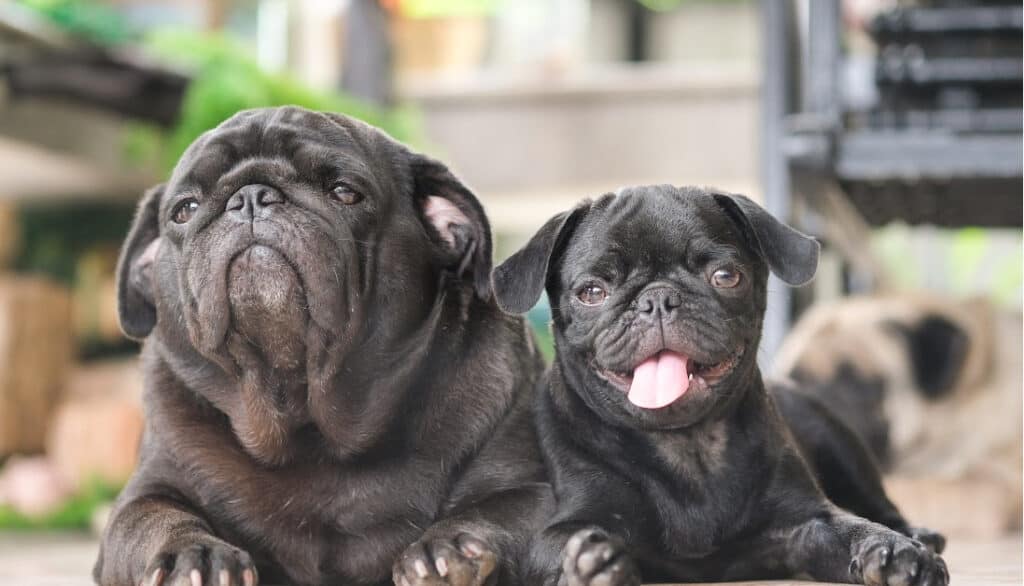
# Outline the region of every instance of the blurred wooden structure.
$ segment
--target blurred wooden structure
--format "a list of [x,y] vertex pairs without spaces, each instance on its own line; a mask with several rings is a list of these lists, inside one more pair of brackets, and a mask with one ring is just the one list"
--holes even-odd
[[51,419],[65,384],[72,361],[72,340],[70,295],[66,289],[44,279],[32,277],[0,277],[0,456],[15,453],[34,453],[42,451]]
[[141,371],[137,359],[132,358],[93,362],[76,366],[71,371],[64,400],[56,411],[47,439],[47,454],[64,480],[74,489],[96,480],[112,486],[118,486],[126,482],[135,467],[143,425],[143,416],[140,396],[142,387]]

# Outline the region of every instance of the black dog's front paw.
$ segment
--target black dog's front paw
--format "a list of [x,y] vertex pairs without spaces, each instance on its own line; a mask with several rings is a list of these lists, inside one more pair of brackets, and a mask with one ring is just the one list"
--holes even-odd
[[941,557],[920,542],[895,533],[889,533],[866,538],[860,545],[850,567],[851,574],[854,579],[868,586],[946,586],[949,582],[949,575],[945,563]]
[[406,550],[393,567],[393,581],[398,586],[482,586],[490,583],[498,564],[498,555],[481,540],[464,533],[452,539],[426,539],[415,543]]
[[912,527],[910,530],[910,537],[922,543],[934,552],[940,555],[944,551],[946,543],[946,538],[942,534],[927,528],[921,527]]
[[171,544],[161,549],[147,564],[143,586],[256,586],[258,579],[256,568],[248,553],[221,541],[212,538],[188,543]]
[[559,582],[559,586],[639,586],[641,581],[639,573],[622,540],[599,529],[584,529],[574,534],[567,543],[562,554],[562,578]]

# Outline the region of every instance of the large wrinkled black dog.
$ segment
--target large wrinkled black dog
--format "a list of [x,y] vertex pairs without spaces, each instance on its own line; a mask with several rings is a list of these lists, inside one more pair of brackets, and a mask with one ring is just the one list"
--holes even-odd
[[168,183],[146,194],[123,249],[119,267],[119,311],[124,331],[144,343],[146,429],[138,468],[116,505],[93,575],[103,585],[254,584],[258,578],[292,584],[491,584],[517,581],[515,560],[541,522],[549,492],[529,417],[532,390],[543,367],[522,322],[499,311],[490,293],[491,240],[480,202],[442,164],[412,152],[375,129],[345,117],[290,108],[244,111],[198,139],[185,153]]
[[[548,221],[527,245],[495,270],[493,278],[499,305],[515,313],[527,310],[546,288],[552,306],[557,355],[539,401],[537,418],[543,451],[558,500],[558,514],[533,546],[531,583],[551,585],[634,585],[641,581],[707,581],[809,576],[820,580],[874,584],[946,585],[949,577],[942,559],[918,539],[883,493],[874,464],[852,433],[796,391],[779,390],[780,406],[795,423],[787,428],[762,380],[756,362],[769,270],[791,285],[807,282],[816,270],[818,243],[782,224],[745,197],[700,189],[655,186],[632,188],[585,203]],[[826,498],[829,487],[837,488],[846,511]],[[936,549],[943,547],[940,535],[920,533]],[[848,511],[860,509],[871,521]]]

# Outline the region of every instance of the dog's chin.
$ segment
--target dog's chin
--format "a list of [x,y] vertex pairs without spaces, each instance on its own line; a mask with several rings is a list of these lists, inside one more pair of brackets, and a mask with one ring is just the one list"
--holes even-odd
[[230,262],[227,289],[232,319],[231,329],[241,338],[263,354],[264,358],[275,368],[288,370],[304,366],[305,338],[308,321],[307,302],[303,284],[295,268],[279,251],[265,245],[254,245],[239,254]]
[[[613,387],[624,394],[630,402],[638,408],[647,411],[655,411],[686,402],[687,398],[706,395],[733,372],[743,357],[746,346],[741,344],[734,352],[725,358],[714,362],[700,362],[680,353],[665,348],[636,362],[628,371],[596,367],[596,373]],[[654,385],[657,389],[641,389],[636,387]]]

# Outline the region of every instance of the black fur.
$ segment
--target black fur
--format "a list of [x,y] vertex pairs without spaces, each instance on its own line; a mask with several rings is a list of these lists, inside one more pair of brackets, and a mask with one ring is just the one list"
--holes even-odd
[[969,340],[962,328],[952,321],[940,315],[926,315],[918,322],[909,326],[902,324],[893,324],[894,329],[904,335],[908,348],[909,359],[916,384],[924,396],[930,399],[940,399],[954,389],[967,356]]
[[[837,368],[833,377],[827,381],[819,381],[798,367],[790,375],[806,393],[817,397],[821,405],[846,428],[854,432],[860,442],[864,444],[882,469],[886,469],[891,459],[890,426],[884,414],[884,400],[888,387],[886,379],[881,376],[871,376],[864,374],[852,363],[844,361]],[[798,419],[786,417],[789,422]]]
[[[817,580],[874,584],[947,584],[948,575],[941,557],[907,534],[913,532],[885,498],[873,462],[852,434],[811,399],[780,387],[783,413],[804,423],[788,428],[759,373],[756,360],[770,269],[788,283],[803,283],[813,275],[819,249],[813,240],[781,224],[746,198],[697,188],[635,187],[582,204],[572,212],[575,222],[551,220],[532,242],[495,270],[496,295],[502,307],[521,309],[530,305],[543,279],[553,310],[556,357],[538,401],[536,417],[544,455],[558,499],[558,513],[532,547],[529,584],[572,586],[633,585],[643,581],[707,581],[782,578],[808,574]],[[659,409],[644,409],[626,400],[633,367],[661,351],[685,356],[710,378],[695,377],[684,396]],[[742,276],[734,287],[713,287],[712,274],[725,268]],[[823,486],[850,507],[873,517],[869,521],[835,505],[822,492]],[[608,292],[603,303],[584,303],[593,285]],[[820,485],[803,454],[812,460],[825,481]],[[657,290],[659,303],[652,315],[647,299]]]

